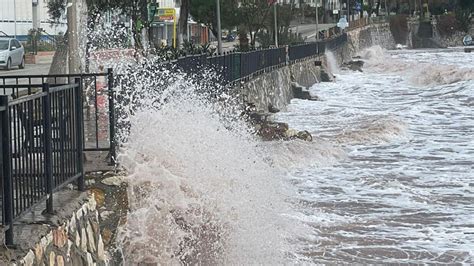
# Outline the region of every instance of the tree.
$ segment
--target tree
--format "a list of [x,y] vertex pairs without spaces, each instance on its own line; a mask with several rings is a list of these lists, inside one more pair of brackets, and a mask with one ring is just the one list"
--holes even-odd
[[238,9],[239,18],[241,22],[239,27],[245,30],[249,33],[250,37],[250,43],[252,47],[255,47],[256,36],[261,30],[265,28],[265,23],[270,14],[271,9],[266,0],[242,0],[241,5]]
[[180,46],[184,43],[184,39],[187,39],[187,35],[188,19],[189,12],[190,0],[181,0],[180,10],[179,21],[178,23],[179,27],[178,42],[178,46]]
[[[278,26],[278,39],[279,45],[287,45],[304,41],[296,34],[290,31],[290,26],[291,22],[295,15],[300,12],[292,8],[292,5],[288,4],[281,4],[277,6]],[[264,32],[261,31],[257,36],[257,38],[262,47],[267,47],[274,44],[274,20],[273,9],[272,7],[270,13],[265,22]],[[320,11],[322,11],[322,7],[320,7]]]
[[[189,5],[190,9],[190,13],[194,20],[207,26],[216,37],[217,34],[216,0],[192,0]],[[238,10],[237,0],[220,0],[221,18],[222,29],[230,29],[237,26]]]
[[[148,15],[147,0],[86,0],[88,11],[88,25],[93,27],[97,17],[102,13],[109,11],[119,12],[129,17],[133,23],[131,26],[132,32],[132,36],[135,42],[135,48],[138,50],[142,50],[148,48],[149,44],[148,35],[148,30],[151,25],[151,21],[148,20]],[[50,0],[48,3],[48,12],[52,21],[59,21],[65,12],[66,4],[66,0]]]

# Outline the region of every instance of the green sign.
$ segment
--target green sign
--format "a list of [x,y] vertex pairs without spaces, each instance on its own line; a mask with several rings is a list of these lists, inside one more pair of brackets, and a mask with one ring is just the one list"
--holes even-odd
[[153,22],[158,6],[158,4],[156,3],[149,3],[148,6],[148,20],[152,22]]

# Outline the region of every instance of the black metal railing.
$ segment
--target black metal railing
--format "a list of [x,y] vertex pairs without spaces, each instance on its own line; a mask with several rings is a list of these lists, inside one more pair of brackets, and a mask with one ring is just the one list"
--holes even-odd
[[84,135],[85,151],[109,151],[112,162],[116,156],[115,139],[115,122],[114,91],[113,89],[115,80],[112,69],[108,69],[105,73],[62,74],[52,75],[22,75],[0,76],[0,93],[6,95],[10,95],[16,98],[36,93],[42,89],[42,84],[47,82],[53,86],[57,86],[67,84],[79,78],[83,87],[84,113],[85,132]]
[[187,73],[191,73],[203,66],[212,68],[220,76],[222,84],[226,84],[247,79],[251,77],[284,65],[289,64],[312,57],[323,55],[327,49],[332,50],[336,49],[347,42],[347,34],[343,33],[333,37],[316,42],[305,43],[286,47],[263,49],[246,52],[228,52],[207,57],[204,55],[194,55],[180,58],[172,62],[182,70]]
[[9,95],[0,96],[0,130],[1,138],[0,145],[1,163],[0,167],[2,195],[2,222],[5,232],[5,245],[13,246],[13,222],[39,204],[46,201],[45,213],[53,215],[53,192],[77,180],[78,190],[84,191],[83,149],[84,151],[83,134],[82,81],[78,77],[73,83],[59,86],[51,86],[45,82],[41,87],[41,91],[11,100]]

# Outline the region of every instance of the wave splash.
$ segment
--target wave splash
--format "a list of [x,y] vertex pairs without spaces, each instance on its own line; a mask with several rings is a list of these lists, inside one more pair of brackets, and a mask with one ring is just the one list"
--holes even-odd
[[411,84],[418,86],[431,86],[452,84],[462,81],[466,81],[474,79],[474,68],[470,67],[460,67],[456,65],[439,63],[435,64],[426,62],[421,62],[417,61],[409,62],[388,56],[381,46],[374,46],[362,51],[360,55],[366,62],[366,66],[373,71],[383,73],[398,74],[406,78]]
[[134,71],[124,75],[127,80],[127,90],[118,94],[123,103],[120,121],[124,126],[118,160],[128,174],[129,212],[126,223],[120,230],[118,242],[123,254],[124,264],[154,263],[167,264],[216,264],[281,263],[293,252],[288,240],[298,235],[298,226],[289,216],[292,212],[286,200],[294,193],[284,179],[284,171],[267,163],[265,150],[260,147],[236,111],[221,106],[232,103],[230,95],[223,94],[214,98],[204,91],[216,88],[195,82],[197,78],[163,71],[154,71],[145,76]]

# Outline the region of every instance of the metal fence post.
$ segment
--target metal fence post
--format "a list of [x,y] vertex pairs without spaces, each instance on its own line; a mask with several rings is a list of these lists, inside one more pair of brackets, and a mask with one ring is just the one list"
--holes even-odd
[[77,117],[75,121],[76,121],[76,139],[77,137],[76,147],[77,151],[76,152],[77,158],[76,171],[81,175],[78,179],[78,191],[85,191],[85,187],[84,166],[83,168],[84,162],[84,158],[83,154],[84,150],[83,135],[84,134],[83,127],[83,112],[82,89],[82,79],[76,77],[75,82],[77,85],[75,92],[75,106],[76,108],[75,112]]
[[113,89],[114,85],[113,68],[108,68],[107,76],[108,78],[108,92],[109,108],[109,124],[110,152],[111,164],[115,164],[116,154],[115,132],[115,122],[114,91]]
[[44,97],[43,108],[43,117],[44,115],[43,123],[44,145],[44,157],[46,185],[46,191],[47,195],[46,204],[46,214],[54,214],[53,205],[53,163],[52,140],[51,107],[51,96],[48,83],[43,83],[43,92],[47,93]]
[[14,211],[13,200],[13,184],[11,166],[11,151],[10,128],[10,117],[8,105],[8,96],[3,94],[0,98],[0,104],[1,112],[0,110],[1,124],[0,122],[1,130],[1,155],[0,153],[1,158],[0,162],[2,165],[1,170],[2,174],[3,196],[3,223],[9,227],[5,232],[5,244],[8,246],[14,246],[13,221]]

